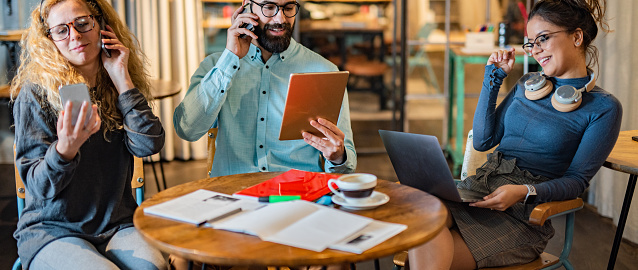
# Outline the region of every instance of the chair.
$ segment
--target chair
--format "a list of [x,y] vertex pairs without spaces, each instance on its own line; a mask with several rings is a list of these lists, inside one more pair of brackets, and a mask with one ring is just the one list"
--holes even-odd
[[[351,54],[346,57],[345,53],[339,58],[329,58],[334,63],[342,69],[350,72],[350,76],[348,82],[348,91],[370,91],[376,93],[379,97],[380,110],[386,109],[387,98],[390,96],[384,82],[384,76],[390,69],[389,65],[383,61],[385,52],[383,41],[383,33],[381,32],[378,34],[364,34],[364,37],[367,41],[369,49],[359,49],[360,54]],[[381,40],[381,46],[374,46],[375,41],[378,36]],[[359,84],[362,80],[366,83],[363,85]],[[376,54],[379,58],[375,59]]]
[[212,167],[214,159],[216,148],[215,141],[218,133],[218,129],[219,128],[215,127],[208,130],[208,137],[207,141],[208,151],[207,164],[208,172],[208,176],[211,177]]
[[[422,75],[423,79],[437,90],[438,93],[441,93],[441,91],[438,84],[437,79],[428,56],[425,49],[426,45],[418,45],[417,48],[416,53],[408,58],[408,69],[407,74],[409,74],[413,71],[415,67],[425,67],[428,74],[427,78],[424,73]],[[418,39],[427,40],[432,31],[438,26],[434,23],[427,23],[421,27],[417,35]]]
[[[144,180],[143,163],[142,158],[134,157],[134,169],[131,184],[132,189],[135,191],[135,195],[137,204],[140,205],[144,199]],[[16,186],[17,204],[18,216],[19,219],[24,208],[26,191],[25,186],[20,176],[18,170],[16,165],[15,167],[15,143],[13,147],[14,155],[15,178]],[[22,266],[20,258],[17,258],[12,267],[12,270],[17,270],[22,269]]]
[[[384,75],[389,70],[389,66],[385,63],[378,60],[365,60],[361,61],[347,61],[345,64],[343,69],[350,72],[350,79],[347,86],[349,91],[371,91],[379,95],[380,110],[386,109],[387,94],[384,82]],[[366,87],[361,87],[357,85],[361,79],[367,80],[368,86]]]
[[[526,264],[514,266],[495,268],[484,268],[494,270],[512,270],[516,269],[523,270],[536,270],[540,269],[544,270],[555,269],[562,266],[566,269],[570,270],[574,269],[568,257],[571,250],[574,230],[575,212],[583,208],[585,202],[580,198],[570,200],[549,202],[540,204],[535,207],[529,217],[529,224],[543,226],[546,220],[566,214],[565,237],[561,254],[557,257],[549,253],[543,252],[538,259]],[[472,145],[473,134],[472,130],[469,131],[461,174],[461,182],[469,175],[476,174],[476,168],[480,167],[487,159],[487,153],[492,151],[479,152],[474,149]],[[400,270],[408,264],[408,252],[404,251],[395,255],[393,259],[395,270]]]

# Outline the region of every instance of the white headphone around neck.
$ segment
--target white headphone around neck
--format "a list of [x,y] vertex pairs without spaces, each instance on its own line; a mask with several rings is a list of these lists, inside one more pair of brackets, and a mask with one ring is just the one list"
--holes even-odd
[[[582,88],[578,89],[569,85],[565,85],[558,87],[552,96],[551,103],[556,110],[563,112],[569,112],[578,108],[582,102],[582,93],[586,91],[589,92],[594,88],[596,81],[595,73],[591,70],[587,68],[587,74],[590,78],[589,82]],[[546,75],[542,72],[533,73],[524,83],[526,98],[530,100],[538,100],[548,95],[553,89],[553,84],[548,79]]]

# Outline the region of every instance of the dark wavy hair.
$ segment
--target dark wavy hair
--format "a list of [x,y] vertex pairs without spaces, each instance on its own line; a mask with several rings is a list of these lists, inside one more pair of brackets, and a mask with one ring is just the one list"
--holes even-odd
[[583,52],[589,58],[587,66],[592,69],[598,62],[598,49],[592,43],[598,33],[598,25],[605,32],[611,32],[608,25],[605,20],[605,0],[541,0],[534,5],[529,15],[529,20],[536,16],[540,17],[546,21],[555,25],[565,28],[570,34],[579,28],[583,30]]

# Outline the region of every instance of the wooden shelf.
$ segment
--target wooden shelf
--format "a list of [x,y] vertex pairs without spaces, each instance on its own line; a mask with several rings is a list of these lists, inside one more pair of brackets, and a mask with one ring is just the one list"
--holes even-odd
[[22,34],[26,31],[21,29],[22,30],[8,30],[0,31],[0,41],[6,41],[17,42],[21,40]]
[[229,18],[216,18],[218,19],[206,20],[202,22],[202,27],[205,28],[225,29],[229,28],[231,25],[231,19]]
[[0,98],[10,98],[10,86],[8,85],[0,85]]

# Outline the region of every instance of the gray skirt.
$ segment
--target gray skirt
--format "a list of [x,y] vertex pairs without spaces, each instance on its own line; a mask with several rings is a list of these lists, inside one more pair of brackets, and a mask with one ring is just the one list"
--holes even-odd
[[[549,239],[554,236],[554,230],[549,220],[542,226],[533,225],[528,222],[530,214],[537,204],[525,204],[517,203],[504,211],[495,211],[485,208],[471,207],[466,203],[446,202],[445,203],[449,208],[459,232],[472,254],[479,268],[522,264],[530,262],[538,258],[545,248]],[[510,184],[518,185],[525,184],[535,184],[550,180],[546,177],[532,175],[529,171],[520,170],[516,165],[516,160],[503,160],[501,152],[495,151],[488,156],[488,161],[479,168],[476,175],[468,177],[462,182],[458,184],[459,188],[479,191],[485,193],[491,193],[500,186]]]

